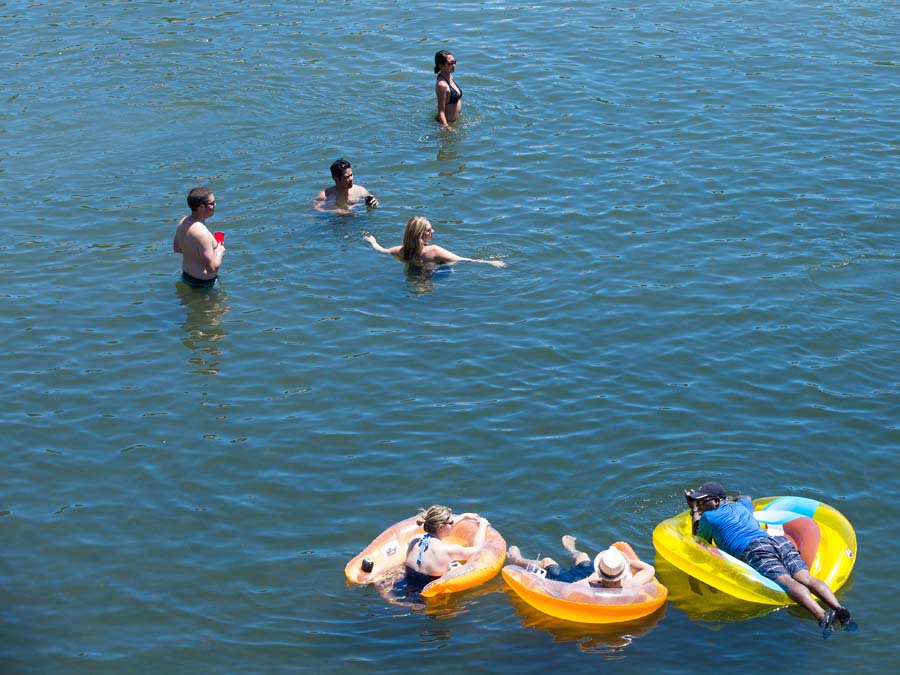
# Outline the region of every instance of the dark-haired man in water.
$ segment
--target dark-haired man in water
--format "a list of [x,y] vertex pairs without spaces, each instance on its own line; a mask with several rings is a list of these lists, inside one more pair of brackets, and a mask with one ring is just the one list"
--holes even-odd
[[205,225],[205,221],[214,216],[216,203],[213,193],[207,188],[199,187],[191,190],[187,198],[191,213],[180,220],[177,227],[173,243],[174,252],[182,254],[182,281],[193,288],[211,288],[215,283],[225,250],[224,244],[217,242]]
[[364,201],[367,207],[376,208],[379,204],[378,200],[364,187],[360,185],[354,185],[353,171],[349,162],[344,159],[338,159],[331,165],[330,169],[335,185],[321,191],[316,197],[313,204],[313,208],[320,211],[329,211],[339,213],[348,213],[351,206]]

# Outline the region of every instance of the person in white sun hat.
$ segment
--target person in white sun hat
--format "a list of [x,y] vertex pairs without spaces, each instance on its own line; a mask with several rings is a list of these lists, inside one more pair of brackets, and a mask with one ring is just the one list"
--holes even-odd
[[507,555],[507,562],[538,573],[548,579],[568,583],[587,585],[599,588],[628,588],[641,586],[652,581],[656,569],[651,565],[639,560],[630,560],[617,548],[611,547],[598,553],[592,564],[589,556],[575,547],[576,538],[570,535],[566,535],[562,538],[563,548],[572,555],[574,565],[566,570],[552,558],[525,559],[518,546],[510,546]]
[[594,560],[594,574],[576,583],[583,585],[589,585],[593,587],[613,589],[618,588],[635,588],[651,582],[655,574],[655,568],[648,563],[634,559],[629,560],[620,550],[615,547],[611,547],[598,553]]

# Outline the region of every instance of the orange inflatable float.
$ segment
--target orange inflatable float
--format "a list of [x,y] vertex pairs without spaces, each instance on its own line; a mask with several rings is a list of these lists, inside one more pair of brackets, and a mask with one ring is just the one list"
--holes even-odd
[[[509,565],[502,569],[503,577],[515,593],[527,603],[545,614],[569,621],[587,623],[613,623],[631,621],[651,614],[664,604],[668,594],[667,590],[655,577],[651,582],[635,588],[601,588],[550,580],[517,566]],[[617,541],[613,546],[620,550],[627,558],[637,560],[637,556],[629,544]]]
[[[419,516],[413,516],[392,526],[380,534],[368,547],[347,563],[344,575],[351,584],[367,584],[377,582],[393,576],[402,576],[402,569],[405,564],[408,546],[412,539],[424,534],[423,528],[415,522]],[[506,559],[506,542],[494,528],[489,525],[484,546],[463,564],[454,564],[446,574],[426,585],[420,593],[426,598],[468,589],[483,583],[497,575]],[[448,543],[471,546],[478,527],[474,520],[464,519],[454,525],[450,532],[443,540]]]

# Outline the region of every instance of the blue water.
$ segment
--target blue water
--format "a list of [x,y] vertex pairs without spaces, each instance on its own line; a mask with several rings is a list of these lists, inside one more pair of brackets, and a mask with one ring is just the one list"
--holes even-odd
[[[726,671],[882,672],[896,669],[896,612],[884,582],[894,578],[898,429],[898,75],[896,7],[890,2],[675,2],[563,4],[372,2],[51,2],[0,2],[4,28],[0,46],[0,281],[2,480],[0,484],[0,672],[8,673],[516,672],[546,670],[680,673],[701,662]],[[573,532],[590,551],[622,538],[653,560],[652,527],[683,508],[682,490],[710,478],[755,496],[791,494],[829,501],[854,522],[860,546],[854,575],[838,595],[853,611],[861,631],[822,640],[812,620],[796,609],[769,610],[730,601],[655,560],[671,602],[644,623],[606,628],[564,624],[530,611],[496,579],[483,588],[422,609],[388,603],[375,589],[346,586],[342,566],[385,527],[434,502],[481,513],[525,553],[561,556],[560,535]],[[220,288],[208,293],[180,289],[171,241],[191,186],[213,188],[219,206],[209,227],[227,232]],[[412,275],[361,240],[369,232],[386,245],[398,244],[407,218],[429,216],[439,244],[463,256],[503,258],[507,269],[464,263],[432,276]],[[316,213],[310,204],[341,155],[383,207],[349,216]],[[452,50],[465,103],[459,132],[442,135],[433,120],[433,53]]]

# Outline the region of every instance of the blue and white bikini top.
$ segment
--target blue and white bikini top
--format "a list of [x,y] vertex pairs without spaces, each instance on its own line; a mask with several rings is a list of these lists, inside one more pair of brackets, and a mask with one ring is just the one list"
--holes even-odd
[[416,561],[417,567],[421,567],[422,563],[422,556],[424,552],[428,550],[430,538],[433,536],[429,533],[425,533],[419,543],[419,548],[418,555]]

